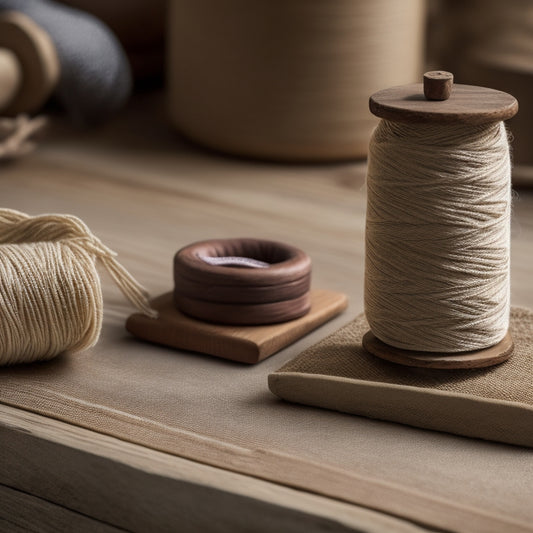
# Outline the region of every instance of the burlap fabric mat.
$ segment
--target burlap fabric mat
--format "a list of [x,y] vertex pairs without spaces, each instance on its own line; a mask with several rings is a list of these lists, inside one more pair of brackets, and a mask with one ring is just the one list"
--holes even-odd
[[419,427],[514,444],[533,447],[533,313],[527,310],[514,308],[511,315],[511,331],[515,346],[511,359],[502,364],[484,369],[451,370],[412,368],[384,361],[369,354],[361,345],[362,336],[370,328],[363,315],[303,353],[269,376],[269,386],[272,392],[285,400],[322,407],[348,413],[397,422]]

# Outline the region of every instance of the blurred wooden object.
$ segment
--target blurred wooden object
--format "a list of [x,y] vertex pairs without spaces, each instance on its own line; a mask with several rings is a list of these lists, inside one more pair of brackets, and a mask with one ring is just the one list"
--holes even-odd
[[531,97],[533,90],[533,2],[526,0],[510,0],[503,2],[496,0],[445,0],[433,3],[432,18],[428,34],[430,41],[431,61],[440,68],[453,70],[457,83],[471,84],[494,88],[511,94],[519,101],[519,113],[507,123],[513,135],[513,185],[533,185],[533,151],[531,147],[533,140],[533,101]]
[[11,116],[20,113],[36,112],[47,100],[55,87],[59,77],[60,67],[55,48],[47,32],[26,15],[18,12],[7,11],[0,13],[0,115]]
[[42,129],[46,125],[47,121],[46,117],[42,116],[30,117],[25,114],[20,114],[14,118],[6,117],[0,118],[0,161],[5,160],[11,160],[24,155],[30,152],[35,148],[35,144],[30,138]]
[[6,48],[0,48],[0,110],[6,108],[8,104],[12,101],[14,96],[19,89],[22,77],[20,64],[17,59],[15,54]]
[[519,111],[516,116],[509,120],[508,127],[512,135],[513,179],[513,185],[533,186],[533,152],[532,148],[533,142],[533,46],[529,58],[521,57],[511,54],[496,54],[489,58],[481,57],[474,57],[467,63],[470,79],[485,86],[490,86],[510,93],[517,98],[519,105]]
[[287,161],[330,161],[366,157],[369,137],[377,121],[368,113],[368,96],[381,88],[413,82],[420,77],[424,20],[424,2],[419,0],[385,0],[371,1],[333,0],[329,1],[289,0],[284,2],[233,0],[218,3],[207,0],[176,0],[170,4],[167,73],[170,120],[178,130],[193,140],[215,149],[239,155]]
[[404,533],[422,533],[419,527],[401,519],[332,499],[170,455],[24,411],[0,404],[0,441],[3,445],[0,460],[0,529],[7,532],[40,531],[74,531],[82,533],[149,532],[179,531],[183,533],[249,531],[256,533],[328,531],[332,533],[369,532],[396,531]]

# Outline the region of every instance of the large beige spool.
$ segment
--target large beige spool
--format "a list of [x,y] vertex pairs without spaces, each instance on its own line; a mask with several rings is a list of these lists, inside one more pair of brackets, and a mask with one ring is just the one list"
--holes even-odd
[[281,160],[325,161],[364,157],[367,153],[368,141],[376,120],[368,111],[368,95],[383,87],[416,81],[421,73],[424,8],[424,0],[227,0],[221,3],[202,0],[175,0],[170,3],[168,64],[169,110],[172,123],[187,137],[215,149],[240,155]]

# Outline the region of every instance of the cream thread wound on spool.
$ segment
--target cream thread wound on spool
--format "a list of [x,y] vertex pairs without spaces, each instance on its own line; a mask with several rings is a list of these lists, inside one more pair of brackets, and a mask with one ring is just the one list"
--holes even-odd
[[[455,86],[450,101],[437,102],[423,101],[420,84],[381,91],[371,98],[371,110],[383,118],[371,138],[367,179],[368,197],[366,237],[365,310],[373,335],[387,345],[403,350],[447,354],[485,349],[501,342],[508,332],[510,304],[510,219],[511,202],[509,145],[503,119],[513,115],[517,108],[516,101],[505,93],[467,86]],[[481,91],[486,100],[475,103],[476,88]]]
[[480,349],[498,343],[507,333],[509,320],[510,186],[510,161],[506,132],[503,123],[471,127],[463,125],[413,125],[382,121],[377,128],[371,141],[368,177],[366,311],[374,333],[384,342],[403,349],[452,352]]
[[94,345],[99,337],[103,315],[103,303],[100,281],[96,267],[97,259],[101,262],[124,294],[140,311],[153,318],[158,315],[149,305],[146,292],[115,258],[116,254],[103,244],[80,219],[69,215],[45,215],[33,217],[14,210],[0,208],[0,365],[31,362],[50,359],[65,351],[81,351]]

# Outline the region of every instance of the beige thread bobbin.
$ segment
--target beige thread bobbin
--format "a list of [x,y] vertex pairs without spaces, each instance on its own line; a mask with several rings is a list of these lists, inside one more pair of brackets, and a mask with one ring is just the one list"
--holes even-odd
[[[453,85],[453,75],[447,72],[435,71],[424,74],[424,84],[415,84],[389,88],[378,92],[371,96],[369,106],[373,114],[388,121],[421,124],[453,124],[457,123],[474,126],[499,122],[510,118],[515,115],[518,109],[518,104],[515,98],[503,92],[487,88],[463,85]],[[513,349],[513,342],[509,331],[499,343],[486,348],[465,352],[445,353],[435,352],[413,351],[395,347],[383,342],[370,331],[363,336],[363,345],[366,350],[374,355],[383,359],[408,366],[417,367],[451,369],[486,367],[501,363],[509,358]]]

